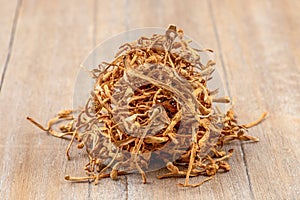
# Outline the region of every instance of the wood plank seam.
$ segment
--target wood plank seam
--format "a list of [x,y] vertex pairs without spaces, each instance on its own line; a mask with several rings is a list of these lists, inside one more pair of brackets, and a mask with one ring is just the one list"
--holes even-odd
[[18,0],[17,4],[13,21],[12,29],[11,30],[10,39],[9,43],[8,50],[6,58],[3,69],[1,76],[0,85],[0,93],[1,95],[2,84],[3,86],[5,76],[10,60],[12,52],[14,42],[15,34],[19,17],[19,15],[22,5],[22,1],[24,0]]
[[[93,48],[95,48],[97,44],[96,43],[97,27],[97,16],[98,10],[97,8],[98,0],[94,0],[93,3],[93,25],[92,36],[92,40]],[[91,196],[92,190],[92,188],[94,185],[90,183],[88,185],[88,192],[87,199],[92,199],[92,194]]]
[[213,28],[215,35],[216,40],[218,49],[219,49],[219,55],[221,63],[221,67],[222,67],[224,73],[225,83],[226,88],[225,89],[228,94],[229,97],[232,97],[231,94],[229,87],[228,75],[225,66],[225,64],[222,52],[223,52],[221,45],[220,38],[219,40],[219,35],[216,24],[214,15],[212,6],[210,0],[207,0],[208,4],[208,7],[210,11],[209,13],[210,13],[213,26]]
[[87,199],[92,199],[91,196],[91,188],[93,185],[89,183],[88,184],[88,192]]
[[246,168],[246,173],[249,186],[251,194],[251,198],[254,199],[255,199],[254,196],[253,190],[251,182],[250,177],[248,166],[247,159],[246,161],[246,156],[244,152],[245,152],[244,148],[244,144],[242,142],[238,142],[241,144],[240,148],[241,146],[242,158]]
[[128,200],[128,184],[127,175],[125,175],[125,182],[126,180],[125,184],[126,188],[125,186],[126,192],[125,190],[126,195],[125,196],[125,200]]
[[[207,0],[209,8],[213,26],[213,29],[215,33],[215,37],[217,42],[217,46],[220,52],[219,54],[222,68],[224,73],[225,83],[226,87],[225,89],[230,97],[232,98],[229,86],[228,75],[226,70],[225,65],[224,59],[222,53],[222,48],[221,43],[219,37],[218,29],[217,28],[214,14],[211,2],[210,0]],[[244,164],[246,168],[245,170],[248,183],[251,195],[251,199],[254,199],[254,195],[253,190],[251,183],[248,167],[248,163],[246,161],[244,149],[242,142],[238,142],[240,143],[239,149],[240,148],[242,153],[242,157]]]
[[[129,10],[129,4],[128,0],[125,0],[125,16],[126,14],[125,18],[126,16],[125,25],[125,31],[129,31],[130,24],[129,17],[130,17]],[[125,176],[125,186],[126,192],[125,190],[126,195],[125,196],[125,200],[128,200],[129,198],[129,193],[128,186],[129,184],[128,179],[126,174]]]

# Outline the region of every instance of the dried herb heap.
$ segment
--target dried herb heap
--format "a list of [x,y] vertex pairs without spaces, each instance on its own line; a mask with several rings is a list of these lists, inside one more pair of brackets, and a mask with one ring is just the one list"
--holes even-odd
[[[255,122],[243,125],[238,125],[232,109],[223,114],[214,103],[230,103],[229,97],[217,97],[217,90],[212,91],[207,88],[207,82],[212,78],[215,62],[210,60],[204,65],[201,61],[199,53],[210,49],[199,50],[189,46],[189,42],[184,40],[182,31],[171,25],[164,35],[154,34],[151,38],[141,37],[136,41],[122,45],[114,60],[110,63],[101,63],[98,68],[92,71],[95,82],[94,87],[84,109],[75,116],[75,112],[71,110],[62,111],[53,119],[49,121],[46,128],[42,126],[31,118],[26,118],[38,127],[54,136],[61,138],[69,137],[71,141],[68,146],[66,153],[70,160],[69,151],[74,141],[78,142],[77,147],[86,149],[89,162],[85,165],[86,177],[74,177],[66,176],[65,180],[76,181],[93,181],[97,184],[100,178],[110,177],[114,179],[120,176],[137,170],[142,176],[143,183],[146,183],[145,171],[165,166],[170,172],[161,175],[157,178],[178,177],[185,177],[185,182],[178,185],[185,186],[198,186],[210,179],[219,171],[230,171],[230,166],[227,161],[232,155],[233,149],[226,152],[223,146],[232,140],[253,141],[258,141],[257,138],[247,135],[247,129],[260,123],[265,117],[266,112]],[[204,175],[208,177],[197,184],[189,184],[189,177]],[[67,121],[67,124],[61,126],[56,131],[53,125],[60,121]]]

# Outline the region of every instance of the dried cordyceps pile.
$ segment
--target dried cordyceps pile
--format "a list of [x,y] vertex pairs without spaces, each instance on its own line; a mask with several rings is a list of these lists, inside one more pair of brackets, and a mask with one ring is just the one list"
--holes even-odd
[[[265,117],[266,112],[255,122],[239,126],[231,109],[224,114],[213,103],[229,103],[229,97],[216,97],[217,90],[212,91],[207,88],[207,83],[212,77],[215,63],[210,59],[204,66],[201,62],[199,53],[210,49],[200,50],[190,47],[188,41],[184,40],[182,31],[171,25],[163,35],[155,34],[151,38],[141,37],[136,41],[122,45],[114,60],[110,63],[100,63],[99,68],[92,71],[95,82],[94,87],[84,109],[75,117],[72,110],[61,111],[55,118],[49,121],[46,128],[42,126],[31,118],[26,118],[39,127],[57,138],[70,137],[71,141],[67,149],[67,155],[70,160],[69,150],[74,141],[78,142],[77,148],[86,148],[89,161],[85,166],[86,177],[74,177],[66,176],[65,180],[76,181],[93,181],[97,184],[100,178],[110,177],[115,179],[120,176],[137,170],[142,176],[143,182],[146,183],[145,171],[157,169],[166,166],[169,172],[157,178],[176,177],[185,176],[185,183],[178,185],[185,186],[198,186],[210,179],[219,171],[230,171],[230,166],[226,160],[232,156],[233,150],[224,151],[224,145],[232,140],[253,141],[258,141],[257,138],[247,135],[247,129],[260,123]],[[189,184],[189,177],[204,175],[209,177],[197,184]],[[68,123],[59,127],[59,131],[54,130],[53,125],[60,121],[67,121]]]

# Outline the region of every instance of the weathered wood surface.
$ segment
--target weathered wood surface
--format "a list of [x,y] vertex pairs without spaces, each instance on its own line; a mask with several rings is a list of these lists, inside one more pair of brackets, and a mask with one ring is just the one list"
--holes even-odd
[[[20,0],[18,1],[1,1],[0,17],[0,50],[1,74],[4,78],[0,95],[0,190],[0,199],[297,199],[300,194],[300,152],[299,148],[300,114],[300,2],[296,0],[284,1],[275,0],[225,1],[188,1],[172,0],[118,1],[48,1]],[[250,130],[250,134],[259,137],[261,142],[253,144],[231,144],[236,150],[230,162],[232,169],[229,173],[222,174],[198,188],[180,188],[175,185],[183,179],[170,179],[158,180],[154,177],[161,172],[152,172],[148,174],[148,184],[142,185],[139,174],[121,177],[119,181],[103,180],[96,187],[92,184],[76,184],[65,182],[63,178],[65,174],[82,175],[82,167],[85,161],[76,149],[72,149],[73,161],[67,161],[64,152],[67,142],[48,136],[28,123],[24,118],[28,115],[44,122],[59,110],[72,107],[73,89],[80,63],[94,46],[115,34],[135,28],[150,27],[166,27],[171,23],[175,24],[183,29],[190,36],[206,47],[214,49],[219,72],[225,81],[225,89],[236,100],[235,109],[241,122],[247,122],[256,119],[264,110],[270,113],[265,123]],[[204,177],[196,177],[191,182],[199,182]]]
[[19,1],[15,0],[9,2],[5,2],[5,0],[0,0],[0,5],[4,5],[6,6],[1,6],[0,10],[1,14],[0,21],[1,28],[0,37],[0,85],[0,92],[1,90],[1,86],[4,81],[4,77],[1,75],[5,73],[5,72],[7,68],[11,53],[13,40],[14,40],[14,33],[16,25],[17,20],[15,19],[19,16],[17,16],[17,8],[18,2]]

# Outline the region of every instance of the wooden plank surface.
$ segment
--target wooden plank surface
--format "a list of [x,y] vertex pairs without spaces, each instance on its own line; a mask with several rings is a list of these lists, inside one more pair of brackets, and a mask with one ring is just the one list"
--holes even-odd
[[9,62],[12,49],[13,45],[15,26],[16,27],[18,15],[18,1],[16,0],[11,1],[7,2],[5,0],[1,0],[0,5],[4,5],[0,7],[0,11],[1,15],[0,20],[1,29],[0,36],[0,90],[1,92],[1,88],[3,81],[4,83],[4,75],[6,72],[7,67]]
[[[300,175],[299,149],[300,137],[299,133],[300,123],[299,115],[300,111],[300,71],[298,54],[300,50],[299,43],[300,28],[299,24],[300,14],[296,11],[299,3],[288,1],[249,1],[242,3],[227,1],[213,1],[211,6],[215,17],[215,22],[223,58],[224,66],[227,72],[230,90],[232,95],[236,96],[236,110],[245,122],[250,119],[254,119],[264,110],[269,111],[269,117],[262,125],[252,129],[251,133],[260,138],[261,142],[253,145],[249,144],[242,145],[252,194],[255,199],[295,199],[300,193],[300,179],[296,177]],[[230,11],[222,8],[231,7]]]
[[[0,178],[0,199],[7,199],[296,199],[300,194],[300,155],[299,151],[300,111],[300,24],[300,1],[259,0],[241,1],[236,0],[166,1],[151,0],[139,1],[77,1],[45,1],[25,0],[19,3],[19,16],[15,28],[14,42],[0,96]],[[24,120],[28,114],[41,121],[45,121],[59,110],[73,107],[73,89],[80,63],[94,46],[115,34],[135,28],[152,27],[165,27],[172,22],[183,29],[190,36],[206,47],[214,49],[219,73],[225,79],[225,90],[236,99],[235,109],[241,122],[247,122],[255,119],[264,111],[269,111],[269,117],[263,124],[250,130],[250,134],[257,136],[262,140],[258,143],[248,144],[232,143],[236,150],[230,162],[232,169],[229,173],[220,174],[211,181],[197,188],[180,188],[175,185],[183,179],[170,179],[158,180],[154,178],[163,171],[147,173],[149,184],[142,185],[140,176],[136,174],[121,177],[119,181],[103,180],[96,187],[92,184],[76,184],[65,182],[63,178],[65,174],[82,175],[82,167],[86,161],[82,158],[84,154],[72,148],[72,160],[67,162],[64,152],[67,142],[46,135]],[[14,15],[17,10],[17,1],[1,2],[1,6],[0,49],[2,67],[7,59],[9,41],[11,37]],[[195,177],[192,182],[199,182],[204,177]]]
[[[62,1],[39,1],[29,0],[23,2],[15,37],[14,49],[6,74],[0,97],[1,107],[1,140],[0,153],[2,158],[0,162],[1,169],[1,199],[75,199],[84,199],[88,197],[89,184],[69,185],[63,180],[64,175],[79,171],[85,160],[67,162],[63,152],[67,141],[61,141],[43,134],[26,122],[26,115],[34,116],[40,120],[52,117],[55,112],[63,108],[68,108],[72,105],[73,81],[76,76],[81,59],[93,46],[93,2],[83,4],[79,1],[68,2]],[[63,90],[58,89],[63,85]],[[44,107],[40,107],[43,103]]]

